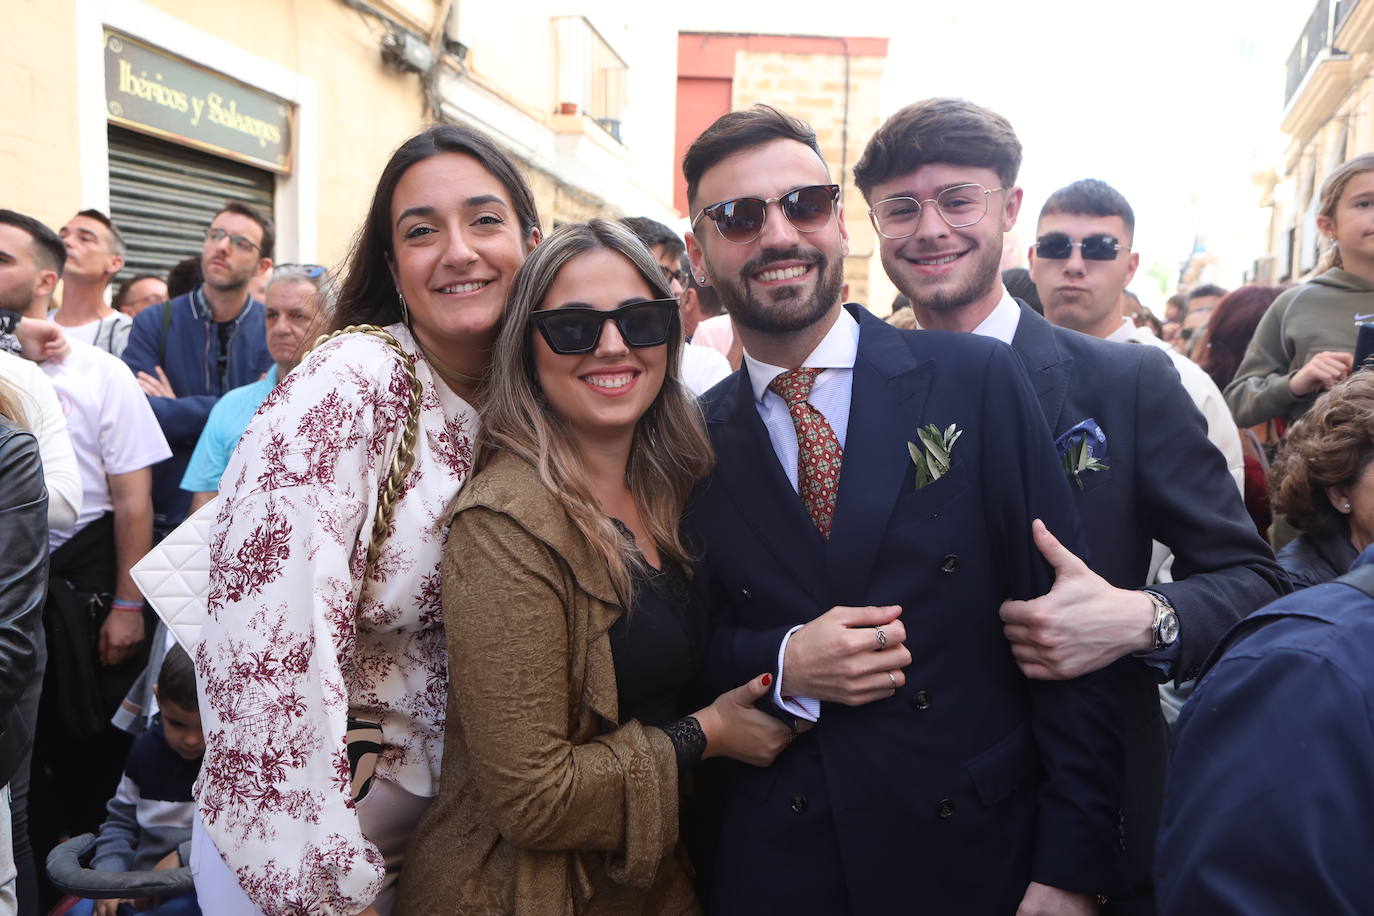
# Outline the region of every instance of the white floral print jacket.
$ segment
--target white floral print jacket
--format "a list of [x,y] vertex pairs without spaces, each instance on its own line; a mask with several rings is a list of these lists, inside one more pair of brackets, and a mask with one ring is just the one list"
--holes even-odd
[[370,581],[361,582],[376,503],[400,437],[410,390],[401,359],[380,340],[357,333],[334,339],[315,350],[273,390],[248,427],[222,479],[221,508],[213,529],[210,613],[196,657],[206,749],[196,797],[207,831],[244,890],[266,914],[354,914],[372,903],[383,881],[383,858],[362,833],[350,798],[345,733],[350,708],[381,722],[385,738],[376,776],[424,798],[437,794],[447,687],[446,648],[441,616],[439,564],[446,532],[444,511],[471,470],[477,413],[432,374],[404,325],[388,328],[415,360],[424,390],[416,457]]

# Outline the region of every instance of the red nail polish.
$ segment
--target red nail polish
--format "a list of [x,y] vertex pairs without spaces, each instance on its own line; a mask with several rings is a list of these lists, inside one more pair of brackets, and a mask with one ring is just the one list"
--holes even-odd
[[772,682],[772,675],[769,673],[765,673],[762,677],[762,682],[765,687],[770,686]]

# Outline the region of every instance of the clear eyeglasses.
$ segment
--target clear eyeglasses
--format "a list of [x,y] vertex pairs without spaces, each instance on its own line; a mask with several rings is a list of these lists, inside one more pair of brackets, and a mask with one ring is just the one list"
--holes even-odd
[[920,200],[910,197],[894,197],[877,202],[869,212],[870,219],[876,231],[885,238],[894,239],[905,238],[915,234],[925,204],[934,204],[941,218],[952,228],[963,228],[976,224],[986,215],[989,195],[1005,189],[1000,187],[989,189],[976,182],[945,188],[935,198]]

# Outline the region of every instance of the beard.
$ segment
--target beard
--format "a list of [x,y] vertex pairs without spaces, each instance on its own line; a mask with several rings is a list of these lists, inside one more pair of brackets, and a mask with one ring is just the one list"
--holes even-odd
[[35,279],[27,284],[20,282],[7,288],[0,289],[0,308],[23,315],[29,310],[33,303],[33,295],[38,281]]
[[[803,330],[817,323],[838,300],[843,285],[842,260],[832,263],[818,251],[805,252],[797,247],[787,249],[766,249],[743,266],[738,277],[716,279],[715,286],[722,303],[733,320],[748,329],[765,334],[788,334]],[[765,292],[767,302],[754,294],[744,278],[754,275],[770,264],[783,261],[798,261],[810,264],[814,269],[817,277],[809,296],[798,286],[785,287]]]
[[[1000,247],[984,246],[973,254],[965,282],[954,289],[946,291],[933,290],[927,292],[912,284],[912,288],[901,290],[917,307],[932,311],[947,311],[963,308],[987,294],[999,277],[1002,253]],[[900,276],[901,272],[896,270],[888,270],[890,278]]]

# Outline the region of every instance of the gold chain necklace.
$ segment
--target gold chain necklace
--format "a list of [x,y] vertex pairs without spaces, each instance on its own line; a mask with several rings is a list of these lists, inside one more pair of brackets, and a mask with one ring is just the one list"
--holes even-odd
[[481,390],[485,385],[487,379],[466,374],[451,367],[437,357],[412,332],[412,337],[428,363],[445,379],[458,384],[475,392]]

